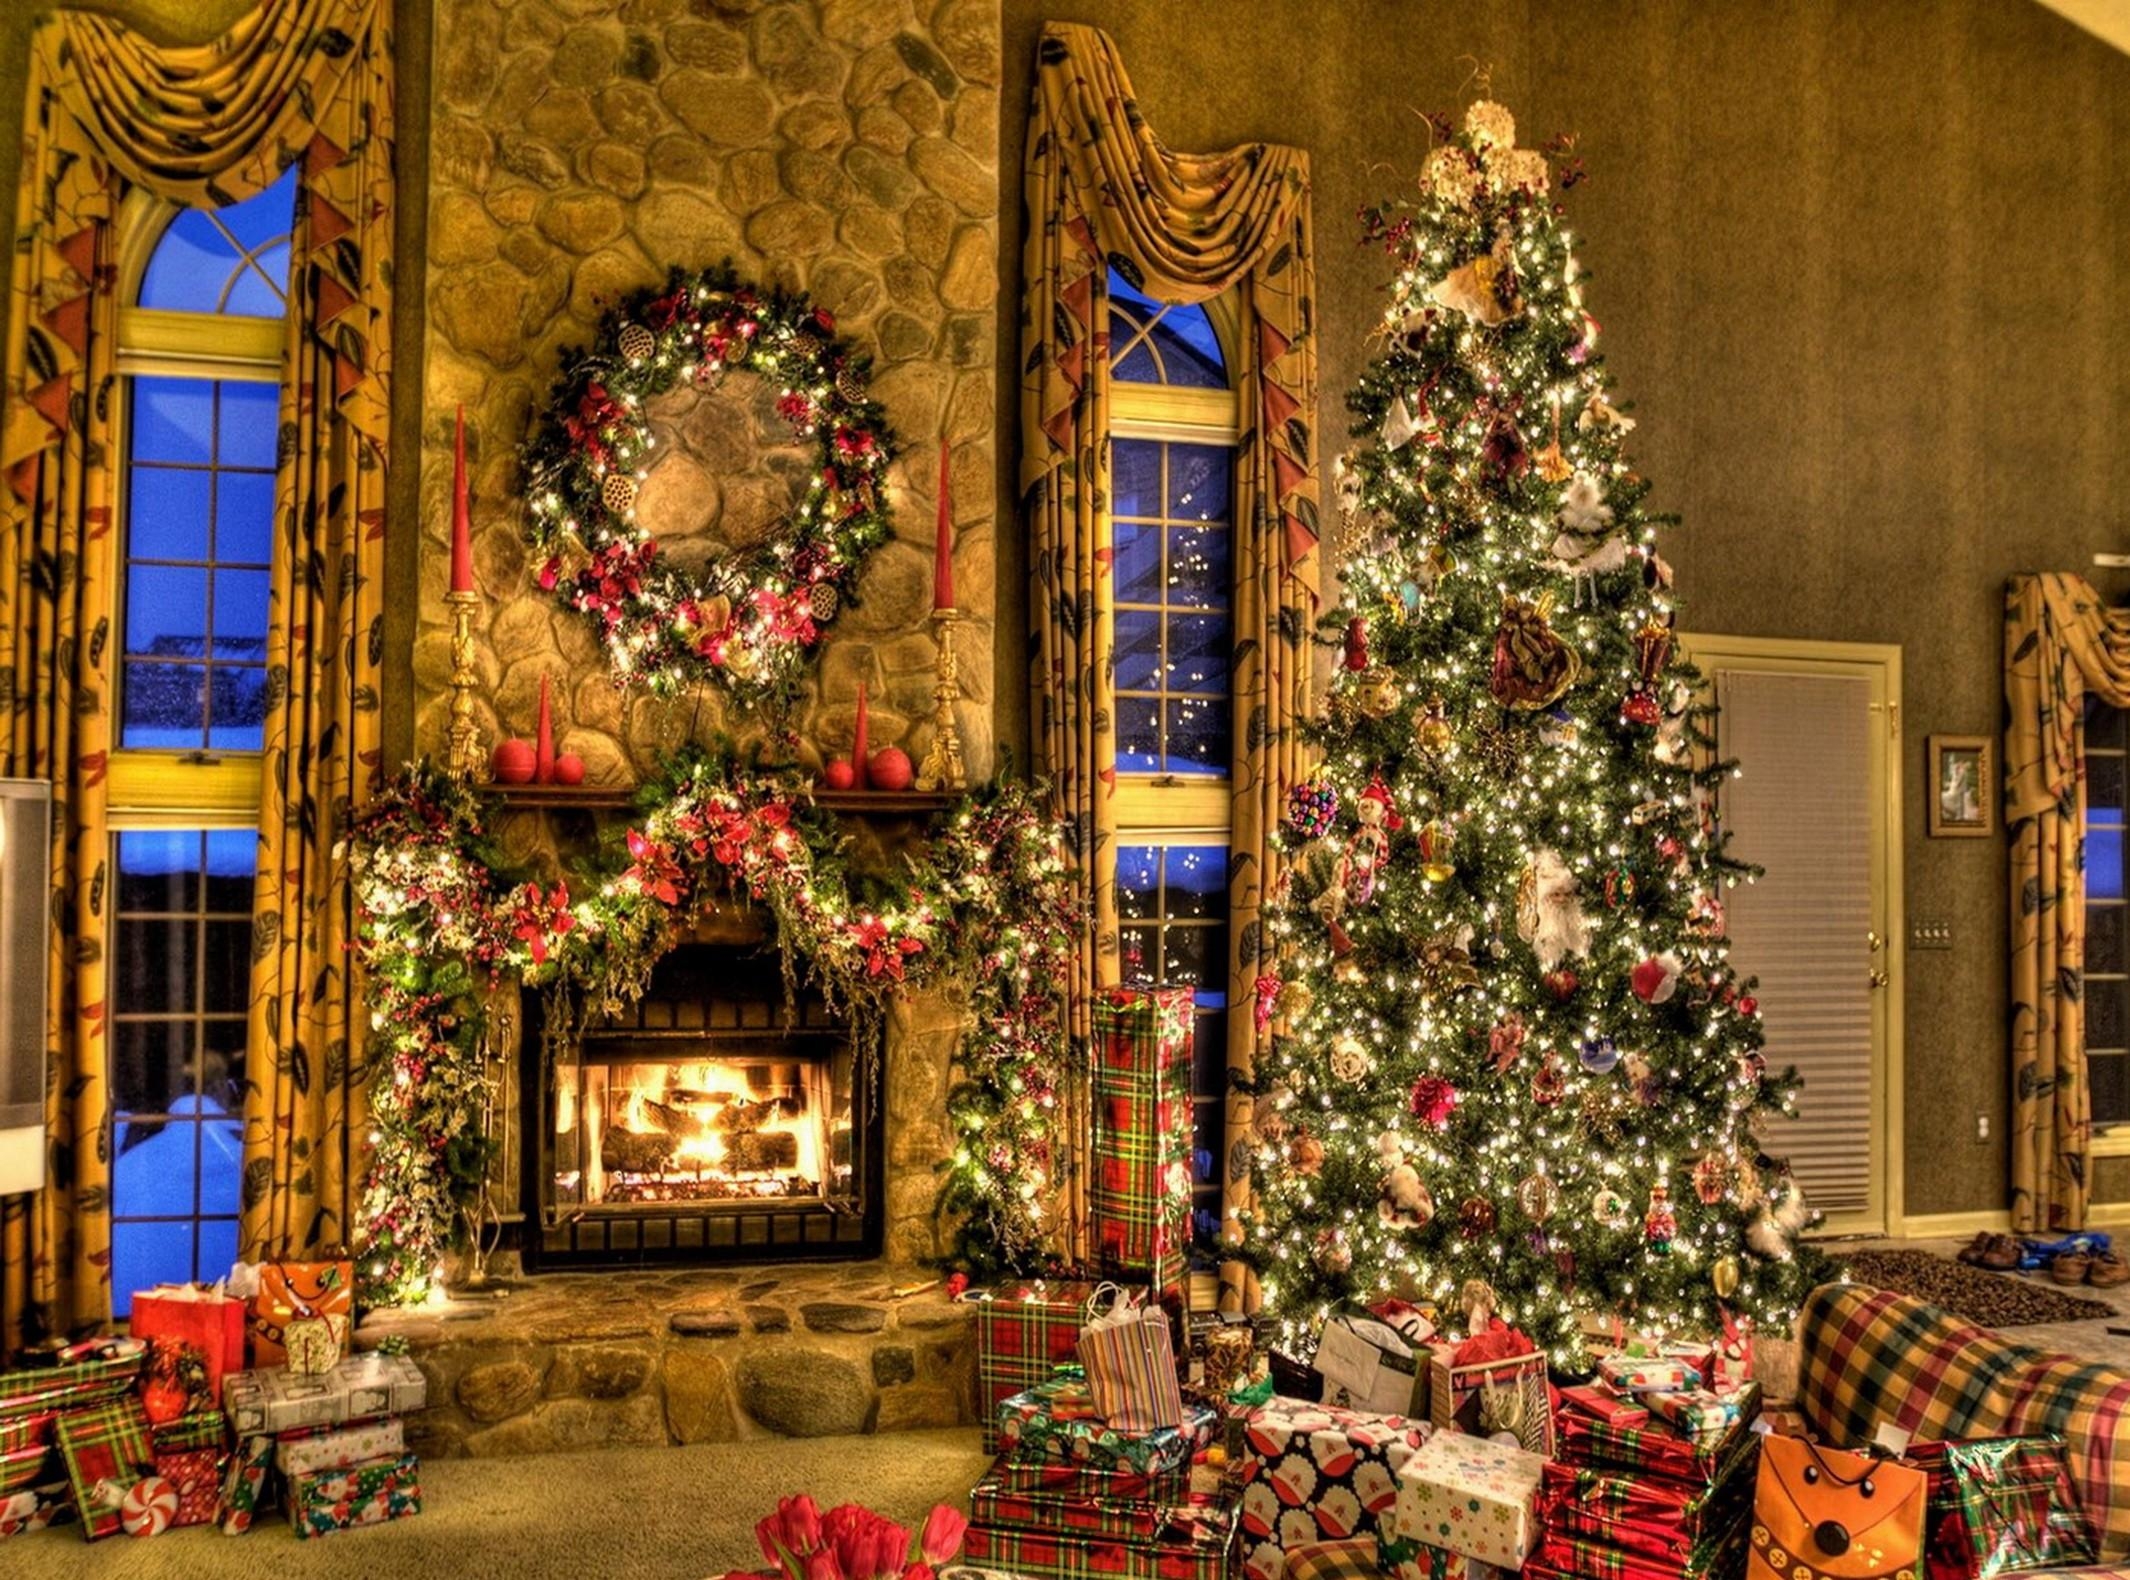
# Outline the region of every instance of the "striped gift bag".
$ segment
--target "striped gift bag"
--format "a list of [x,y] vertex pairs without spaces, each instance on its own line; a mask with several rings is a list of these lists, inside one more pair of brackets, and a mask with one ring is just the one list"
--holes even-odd
[[[1077,1347],[1098,1412],[1113,1429],[1138,1432],[1178,1428],[1183,1421],[1183,1404],[1169,1321],[1165,1313],[1111,1284],[1103,1284],[1089,1300],[1087,1325],[1081,1331]],[[1108,1309],[1098,1310],[1106,1295]]]

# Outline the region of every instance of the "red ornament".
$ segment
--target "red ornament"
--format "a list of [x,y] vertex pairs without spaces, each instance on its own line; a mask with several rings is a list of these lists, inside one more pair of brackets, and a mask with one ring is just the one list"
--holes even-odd
[[1542,983],[1559,1002],[1566,1002],[1575,994],[1580,985],[1577,973],[1571,969],[1563,967],[1546,973],[1541,978]]
[[1678,957],[1667,953],[1646,958],[1635,967],[1631,975],[1631,988],[1635,996],[1652,1005],[1660,1005],[1670,1000],[1676,991],[1682,967]]
[[1757,999],[1751,995],[1745,995],[1738,1000],[1736,1007],[1740,1014],[1749,1017],[1757,1014]]
[[586,764],[579,754],[570,752],[558,755],[553,766],[555,783],[565,786],[577,786],[583,784],[586,774]]
[[532,782],[536,771],[536,754],[531,742],[513,738],[500,742],[495,749],[492,758],[492,771],[496,782],[504,784],[523,784]]
[[1349,672],[1359,673],[1366,670],[1370,663],[1370,654],[1365,617],[1356,615],[1351,619],[1345,633],[1344,650],[1344,666]]
[[867,776],[870,787],[891,792],[908,790],[914,781],[914,767],[906,752],[897,747],[891,747],[874,754],[868,763]]
[[1560,1102],[1565,1095],[1566,1084],[1564,1071],[1556,1055],[1549,1051],[1545,1056],[1541,1067],[1532,1080],[1532,1100],[1542,1106],[1552,1106]]
[[850,761],[842,758],[831,759],[824,767],[821,776],[822,787],[832,791],[849,791],[855,783],[855,771]]
[[1411,1113],[1436,1131],[1446,1129],[1460,1097],[1453,1084],[1440,1076],[1426,1075],[1416,1080],[1411,1090],[1409,1104]]

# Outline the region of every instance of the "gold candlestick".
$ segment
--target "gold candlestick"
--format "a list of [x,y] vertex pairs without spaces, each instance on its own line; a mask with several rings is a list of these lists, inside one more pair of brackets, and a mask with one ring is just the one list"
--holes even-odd
[[967,778],[956,714],[960,693],[953,632],[959,617],[956,608],[935,608],[931,614],[939,656],[934,693],[933,738],[916,778],[916,787],[922,791],[959,791],[966,788]]
[[452,621],[450,683],[452,696],[446,767],[452,776],[470,781],[484,777],[488,761],[475,720],[474,691],[477,681],[474,659],[472,619],[481,599],[474,591],[454,591],[445,595]]

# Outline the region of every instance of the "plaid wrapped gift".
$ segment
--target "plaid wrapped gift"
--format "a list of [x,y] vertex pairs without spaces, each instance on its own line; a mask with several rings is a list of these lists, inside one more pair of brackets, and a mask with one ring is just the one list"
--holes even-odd
[[[49,1440],[24,1442],[20,1447],[0,1453],[0,1496],[8,1495],[49,1479],[53,1450]],[[46,1437],[50,1435],[57,1416],[43,1418]]]
[[1151,1537],[1132,1537],[1056,1529],[1038,1530],[972,1521],[963,1538],[963,1557],[968,1564],[1034,1580],[1227,1580],[1236,1542],[1234,1493],[1181,1521],[1166,1524]]
[[261,1506],[267,1475],[273,1460],[275,1441],[271,1435],[260,1434],[246,1437],[230,1459],[217,1506],[217,1522],[224,1535],[242,1535],[249,1531]]
[[1001,1463],[980,1482],[970,1493],[969,1516],[972,1522],[997,1531],[1070,1533],[1142,1543],[1160,1540],[1192,1541],[1225,1551],[1233,1538],[1238,1498],[1232,1491],[1194,1496],[1186,1484],[1179,1498],[1157,1500],[1091,1496],[1078,1489],[1029,1491],[1015,1487],[999,1473],[1007,1467]]
[[1989,1580],[2011,1571],[2091,1563],[2095,1554],[2094,1529],[2075,1499],[2060,1439],[2003,1438],[1955,1444],[1911,1444],[1906,1459],[1924,1469],[1928,1479],[1925,1569],[1929,1580]]
[[146,1416],[137,1397],[128,1395],[109,1402],[65,1411],[57,1422],[57,1438],[76,1506],[82,1512],[84,1536],[91,1542],[121,1531],[118,1496],[150,1472],[153,1455]]
[[145,1356],[145,1344],[126,1343],[118,1355],[55,1367],[33,1368],[0,1374],[0,1421],[17,1421],[25,1417],[48,1416],[58,1411],[108,1402],[133,1389]]
[[1536,1503],[1544,1460],[1525,1449],[1459,1433],[1437,1433],[1407,1461],[1399,1476],[1399,1490],[1387,1527],[1392,1538],[1442,1547],[1504,1568],[1519,1569],[1538,1542]]
[[369,1353],[346,1358],[324,1374],[298,1375],[279,1368],[235,1373],[225,1380],[223,1400],[234,1431],[244,1436],[344,1423],[421,1409],[426,1401],[426,1382],[418,1366],[408,1357]]
[[1999,1335],[1911,1298],[1852,1284],[1824,1285],[1808,1297],[1799,1320],[1799,1406],[1810,1426],[1836,1448],[1870,1444],[1881,1422],[1891,1422],[1921,1441],[1953,1441],[2000,1437],[2061,1437],[2080,1502],[2097,1527],[2102,1564],[2130,1563],[2130,1373],[2011,1345]]
[[1076,1364],[1078,1336],[1085,1320],[1084,1310],[1097,1285],[1091,1282],[1035,1280],[1010,1283],[976,1299],[976,1333],[979,1391],[978,1408],[984,1426],[986,1451],[996,1453],[999,1446],[999,1410],[1004,1401],[1050,1380],[1060,1365]]
[[289,1519],[300,1539],[418,1515],[420,1511],[419,1459],[412,1453],[351,1467],[286,1478],[285,1503]]
[[60,1481],[21,1489],[0,1497],[0,1539],[23,1534],[70,1522],[77,1516],[68,1483]]
[[1347,1538],[1377,1539],[1397,1497],[1399,1472],[1433,1433],[1431,1424],[1405,1417],[1365,1414],[1277,1396],[1247,1417],[1238,1471],[1242,1484],[1243,1573],[1251,1580],[1282,1580],[1287,1554],[1302,1547]]
[[1181,1427],[1132,1432],[1110,1426],[1096,1411],[1084,1377],[1067,1372],[1038,1387],[1008,1399],[999,1408],[1001,1446],[1010,1458],[1023,1463],[1044,1461],[1100,1469],[1123,1469],[1148,1475],[1185,1469],[1195,1454],[1210,1443],[1221,1422],[1220,1411],[1206,1404],[1186,1404]]
[[1656,1560],[1624,1552],[1601,1542],[1567,1536],[1549,1530],[1522,1570],[1523,1580],[1733,1580],[1743,1575],[1748,1521],[1741,1519],[1733,1529],[1699,1547],[1686,1561]]
[[1163,1295],[1183,1289],[1191,1231],[1193,988],[1113,987],[1097,993],[1093,1009],[1093,1150],[1096,1161],[1089,1193],[1089,1212],[1095,1263],[1106,1276],[1148,1280]]
[[1711,1540],[1727,1536],[1752,1505],[1757,1465],[1757,1450],[1738,1460],[1731,1471],[1715,1487],[1698,1487],[1653,1476],[1611,1474],[1550,1462],[1543,1468],[1538,1510],[1546,1535],[1565,1534],[1616,1547],[1623,1552],[1663,1562],[1684,1563]]
[[1564,1411],[1559,1420],[1558,1458],[1574,1466],[1650,1474],[1704,1487],[1712,1487],[1723,1481],[1741,1456],[1757,1448],[1749,1426],[1760,1410],[1759,1385],[1750,1383],[1738,1392],[1740,1423],[1720,1438],[1698,1441],[1684,1436],[1668,1423],[1653,1419],[1643,1426],[1628,1427],[1602,1421],[1575,1411]]
[[1108,1501],[1127,1500],[1169,1503],[1184,1501],[1191,1491],[1192,1475],[1188,1469],[1142,1472],[1126,1466],[1105,1468],[1045,1461],[1025,1462],[1002,1456],[985,1479],[1006,1491],[1076,1496]]

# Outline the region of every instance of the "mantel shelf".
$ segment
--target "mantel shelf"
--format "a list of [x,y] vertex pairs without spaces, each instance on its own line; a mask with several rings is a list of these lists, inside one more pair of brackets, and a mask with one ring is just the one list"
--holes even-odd
[[[624,811],[634,807],[637,792],[634,787],[565,786],[552,784],[490,784],[486,790],[509,810]],[[811,796],[815,806],[845,816],[917,817],[943,810],[956,798],[945,792],[848,790],[836,791],[816,789]]]

